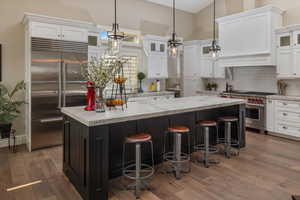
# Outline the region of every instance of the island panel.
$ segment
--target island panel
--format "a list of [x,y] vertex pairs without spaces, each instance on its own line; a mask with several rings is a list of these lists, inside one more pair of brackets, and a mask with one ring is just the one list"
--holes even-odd
[[[154,155],[155,163],[158,164],[162,162],[163,147],[164,141],[164,135],[168,127],[174,125],[184,125],[191,129],[193,144],[193,138],[199,130],[196,126],[196,122],[200,120],[215,120],[219,117],[224,116],[236,116],[240,119],[239,124],[242,137],[240,141],[243,147],[245,146],[245,106],[242,104],[228,106],[191,112],[182,113],[145,119],[133,120],[128,121],[88,127],[88,126],[68,116],[65,116],[64,131],[64,172],[74,186],[81,195],[83,199],[90,200],[101,199],[108,200],[108,189],[109,179],[122,175],[122,161],[123,143],[126,137],[138,133],[145,132],[151,134],[153,138],[154,148]],[[144,146],[143,160],[149,164],[151,159],[149,146]],[[129,145],[126,151],[126,156],[129,160],[134,159],[135,154],[133,145]],[[183,150],[187,152],[187,142],[183,137],[183,144],[185,144]],[[225,128],[221,128],[221,133]],[[173,148],[170,146],[169,151]]]

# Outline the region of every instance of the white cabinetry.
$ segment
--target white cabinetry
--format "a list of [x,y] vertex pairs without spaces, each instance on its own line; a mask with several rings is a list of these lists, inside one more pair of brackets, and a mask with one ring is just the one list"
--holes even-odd
[[277,38],[277,74],[278,78],[300,78],[300,25],[292,25],[287,27],[281,28],[276,30]]
[[212,40],[207,40],[200,42],[202,43],[201,48],[201,58],[200,56],[201,64],[201,77],[204,78],[225,78],[225,68],[220,66],[219,63],[219,61],[213,58],[209,50],[211,46],[212,42]]
[[70,41],[83,42],[87,42],[88,38],[88,30],[83,28],[79,28],[70,26],[64,26],[53,24],[48,23],[32,22],[31,30],[32,36],[33,37],[45,38],[49,39],[62,40]]
[[246,66],[260,66],[275,65],[276,61],[276,45],[275,41],[276,39],[274,30],[282,26],[282,15],[283,11],[278,8],[270,6],[266,6],[260,8],[254,9],[217,19],[219,26],[219,43],[222,48],[220,58],[220,66],[223,67]]
[[88,42],[88,31],[89,30],[80,28],[68,26],[63,26],[61,27],[62,35],[62,40],[72,41],[81,42]]
[[280,134],[280,136],[284,136],[290,138],[300,140],[300,101],[278,100],[273,100],[269,99],[267,102],[267,129],[270,133],[271,134]]
[[149,79],[154,78],[152,79],[159,78],[166,78],[168,77],[167,64],[167,57],[159,55],[160,54],[153,54],[148,56],[148,71],[147,76]]
[[212,41],[210,40],[205,40],[199,41],[201,40],[197,41],[189,41],[184,43],[184,76],[186,77],[215,78],[225,78],[225,68],[219,66],[218,61],[213,59],[209,51],[210,46]]
[[152,79],[157,79],[168,78],[168,61],[167,46],[167,42],[168,38],[151,35],[145,35],[143,39],[143,48],[145,53],[144,60],[144,69],[143,71],[147,74],[147,78]]
[[266,109],[266,129],[267,131],[274,132],[275,130],[275,109],[274,100],[269,99],[267,100]]
[[59,25],[51,24],[42,23],[36,22],[32,22],[32,26],[31,33],[32,37],[36,37],[43,38],[59,40],[61,37],[61,28]]
[[200,52],[200,46],[196,44],[192,44],[194,45],[185,45],[184,48],[184,70],[183,68],[184,77],[200,77],[201,73]]

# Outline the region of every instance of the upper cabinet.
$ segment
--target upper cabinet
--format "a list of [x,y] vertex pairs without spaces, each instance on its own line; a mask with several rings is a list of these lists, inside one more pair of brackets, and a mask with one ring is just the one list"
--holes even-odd
[[61,28],[59,25],[51,24],[41,23],[37,22],[33,22],[32,25],[31,32],[31,36],[34,37],[44,38],[51,39],[59,40],[61,37]]
[[291,26],[281,28],[276,30],[277,46],[277,74],[278,78],[300,78],[300,25],[289,25]]
[[29,13],[25,13],[23,20],[23,24],[25,24],[26,28],[29,32],[31,37],[36,37],[48,39],[61,40],[88,43],[88,34],[89,30],[92,30],[96,28],[96,25],[92,24],[92,23],[74,20],[60,18],[38,15]]
[[62,26],[61,29],[62,40],[72,41],[81,42],[88,42],[88,30],[86,29],[74,27],[68,26]]
[[147,74],[147,78],[152,79],[157,79],[168,78],[168,61],[167,44],[168,38],[164,37],[157,36],[151,35],[145,35],[143,39],[144,59],[144,69],[143,71]]
[[201,75],[201,69],[200,64],[201,66],[200,59],[200,45],[194,44],[190,45],[184,45],[184,64],[183,71],[184,77],[200,77]]
[[283,12],[281,9],[271,6],[263,7],[224,17],[217,19],[219,27],[219,43],[222,49],[219,62],[220,66],[228,67],[241,66],[249,66],[276,65],[276,45],[275,41],[276,39],[274,30],[282,26],[282,16]]
[[211,45],[212,40],[200,40],[198,41],[189,41],[184,43],[184,68],[183,72],[185,77],[190,77],[211,78],[225,78],[225,69],[224,67],[220,67],[217,60],[213,59],[209,50]]
[[80,42],[88,42],[88,30],[83,28],[79,28],[70,26],[64,26],[52,24],[36,22],[32,22],[31,32],[31,36],[34,37],[44,38],[49,39],[62,40]]

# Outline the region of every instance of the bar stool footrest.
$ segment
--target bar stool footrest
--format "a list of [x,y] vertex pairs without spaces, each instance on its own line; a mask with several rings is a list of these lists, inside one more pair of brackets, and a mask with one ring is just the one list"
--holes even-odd
[[[151,165],[145,164],[141,164],[140,174],[144,174],[143,173],[146,175],[141,175],[139,178],[135,177],[136,169],[135,170],[136,165],[135,164],[131,164],[127,166],[123,169],[123,176],[129,179],[136,180],[141,180],[146,179],[150,177],[154,174],[155,170]],[[133,174],[132,176],[129,174]],[[132,168],[134,169],[131,169]]]
[[164,161],[165,161],[173,163],[182,163],[190,161],[190,156],[186,153],[181,152],[181,157],[180,161],[176,160],[175,161],[175,157],[176,157],[174,152],[167,152],[169,153],[165,153],[164,156]]
[[[239,141],[237,140],[231,140],[231,145],[234,146],[238,146],[239,145]],[[226,143],[226,139],[223,138],[219,138],[219,144],[226,144],[227,142]]]
[[[194,150],[198,152],[204,153],[206,152],[205,149],[205,145],[203,144],[199,144],[201,145],[196,145],[194,146]],[[206,153],[210,154],[213,154],[218,152],[218,147],[216,146],[210,145],[209,148],[209,152]]]

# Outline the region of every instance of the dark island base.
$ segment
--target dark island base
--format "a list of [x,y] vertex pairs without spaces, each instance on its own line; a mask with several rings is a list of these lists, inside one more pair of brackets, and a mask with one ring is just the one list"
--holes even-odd
[[[161,163],[163,150],[164,134],[168,127],[174,125],[183,125],[189,127],[192,133],[192,138],[200,129],[194,125],[198,120],[215,120],[221,116],[235,116],[240,119],[239,124],[242,136],[240,140],[242,147],[245,147],[245,105],[234,106],[205,110],[173,115],[125,122],[98,126],[94,127],[88,127],[65,115],[64,131],[63,164],[63,171],[70,181],[85,200],[108,200],[108,184],[110,179],[121,175],[122,157],[122,146],[125,137],[138,133],[144,132],[152,135],[154,146],[154,158],[156,164]],[[134,147],[130,148],[126,150],[128,160],[134,159]],[[142,155],[146,163],[151,158],[146,146]],[[224,134],[224,126],[219,129],[220,135]],[[237,135],[237,133],[233,133],[233,137]],[[187,144],[184,140],[182,144]]]

